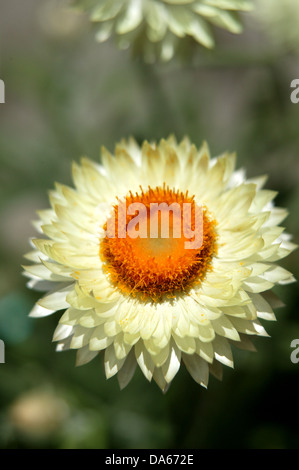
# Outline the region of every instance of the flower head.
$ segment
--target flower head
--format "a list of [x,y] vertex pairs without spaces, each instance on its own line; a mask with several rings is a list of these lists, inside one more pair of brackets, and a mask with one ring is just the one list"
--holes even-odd
[[210,24],[215,25],[234,33],[241,33],[242,27],[238,12],[252,10],[252,4],[251,0],[93,0],[89,1],[75,0],[74,4],[80,9],[85,11],[90,12],[92,21],[98,24],[97,40],[101,42],[105,41],[114,33],[117,37],[120,48],[128,48],[132,43],[135,49],[141,49],[148,61],[153,61],[157,56],[166,61],[171,59],[178,44],[184,38],[189,36],[202,45],[210,49],[215,45]]
[[106,378],[117,375],[122,388],[131,380],[137,363],[147,379],[153,379],[165,391],[183,362],[194,379],[206,388],[210,372],[219,377],[222,364],[233,367],[231,344],[247,349],[254,348],[248,337],[257,335],[268,336],[259,319],[275,320],[273,309],[278,302],[271,290],[275,284],[286,284],[294,281],[293,275],[275,263],[289,254],[295,247],[279,225],[287,215],[286,210],[273,206],[275,192],[263,189],[265,177],[247,180],[243,171],[235,171],[235,155],[227,153],[211,160],[207,144],[198,149],[186,138],[180,144],[172,137],[157,143],[144,142],[140,148],[133,139],[119,143],[113,156],[103,148],[101,164],[83,158],[81,165],[73,164],[74,189],[58,184],[50,194],[51,209],[39,212],[40,220],[34,224],[44,237],[32,241],[34,250],[25,256],[34,264],[24,267],[31,287],[47,291],[32,310],[31,317],[41,317],[66,309],[54,334],[58,350],[77,349],[77,365],[87,363],[103,350]]

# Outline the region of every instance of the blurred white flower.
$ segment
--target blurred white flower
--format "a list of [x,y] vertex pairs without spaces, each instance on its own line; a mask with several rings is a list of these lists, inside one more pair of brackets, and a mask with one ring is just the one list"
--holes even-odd
[[105,41],[114,33],[117,37],[120,48],[126,48],[132,45],[135,50],[142,51],[147,61],[153,61],[157,57],[165,61],[170,60],[173,56],[177,46],[184,38],[189,36],[202,45],[211,49],[214,45],[213,33],[209,25],[215,25],[234,33],[239,33],[243,30],[239,15],[239,11],[248,11],[252,9],[252,2],[248,0],[74,0],[74,5],[80,9],[89,13],[92,21],[99,24],[96,37],[99,42]]
[[47,0],[47,2],[42,2],[38,8],[38,18],[39,24],[43,32],[47,35],[54,38],[63,38],[76,36],[81,31],[83,31],[86,26],[83,15],[82,17],[77,11],[69,9],[71,0]]
[[24,434],[36,438],[45,438],[50,434],[58,430],[68,417],[69,413],[69,408],[66,402],[61,397],[57,397],[54,393],[48,391],[38,390],[33,390],[18,397],[11,406],[9,410],[9,417],[11,422],[15,429]]

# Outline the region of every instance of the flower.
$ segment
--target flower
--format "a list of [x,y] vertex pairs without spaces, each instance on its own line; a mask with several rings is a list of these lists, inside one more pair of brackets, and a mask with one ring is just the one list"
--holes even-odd
[[58,396],[51,391],[45,390],[34,389],[30,391],[22,394],[12,403],[9,409],[9,421],[18,432],[28,437],[41,439],[46,438],[58,431],[68,418],[70,410],[66,402],[62,397]]
[[297,0],[285,0],[282,2],[279,0],[258,0],[255,15],[260,22],[261,25],[268,35],[272,40],[274,45],[284,52],[287,50],[294,52],[298,52],[299,48],[299,32],[298,28],[299,16],[299,5]]
[[[77,365],[86,364],[103,350],[106,378],[117,375],[121,388],[128,384],[138,364],[147,379],[154,379],[162,390],[166,390],[183,362],[194,380],[206,388],[210,372],[220,378],[223,365],[233,367],[231,344],[247,349],[253,349],[250,336],[268,336],[259,319],[275,320],[272,308],[279,306],[279,301],[271,291],[274,285],[294,282],[292,274],[275,263],[296,248],[279,224],[287,217],[287,211],[272,204],[276,193],[262,188],[267,178],[246,179],[243,170],[235,171],[235,155],[228,153],[211,159],[207,143],[198,149],[186,138],[179,143],[172,137],[157,143],[144,142],[140,148],[133,138],[117,143],[114,156],[103,147],[100,165],[84,157],[80,165],[73,163],[74,189],[58,184],[50,194],[51,209],[38,212],[40,220],[34,225],[45,237],[31,241],[35,249],[25,256],[34,264],[24,267],[30,287],[48,291],[32,309],[31,316],[42,317],[66,308],[54,335],[58,350],[77,349]],[[161,235],[166,226],[169,235]]]
[[166,61],[171,59],[179,42],[184,38],[188,36],[207,48],[212,48],[214,44],[213,35],[209,23],[223,28],[233,33],[239,33],[243,30],[238,11],[248,11],[252,9],[252,2],[248,0],[93,0],[89,1],[75,0],[74,4],[80,9],[90,13],[92,22],[99,23],[99,27],[96,37],[99,42],[105,41],[115,32],[120,48],[126,48],[133,44],[135,48],[143,51],[147,61],[154,61],[157,56]]

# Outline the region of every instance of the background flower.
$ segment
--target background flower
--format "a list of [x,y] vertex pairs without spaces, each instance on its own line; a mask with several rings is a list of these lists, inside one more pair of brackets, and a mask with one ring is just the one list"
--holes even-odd
[[248,11],[252,9],[252,2],[247,0],[110,0],[75,0],[74,4],[79,8],[90,13],[91,20],[98,25],[96,37],[99,42],[106,41],[111,35],[116,34],[120,48],[126,48],[132,45],[136,52],[142,52],[146,60],[152,62],[156,56],[165,61],[172,58],[177,47],[184,38],[191,37],[198,43],[207,48],[211,48],[215,45],[211,25],[215,25],[225,29],[232,33],[239,33],[243,30],[239,15],[239,11]]

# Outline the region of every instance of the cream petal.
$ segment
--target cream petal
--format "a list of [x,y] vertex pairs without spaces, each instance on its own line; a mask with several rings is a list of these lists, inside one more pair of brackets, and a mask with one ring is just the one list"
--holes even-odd
[[159,315],[158,309],[154,308],[150,306],[147,306],[147,308],[144,308],[142,316],[143,317],[140,322],[140,335],[143,340],[147,340],[151,338],[153,336],[154,332],[158,327],[158,323],[160,322],[164,322],[164,320],[163,316]]
[[243,350],[254,352],[256,352],[256,349],[254,345],[247,335],[241,334],[240,335],[240,341],[236,342],[235,341],[231,341],[232,344],[236,347]]
[[260,320],[254,320],[253,323],[256,331],[259,336],[269,337],[269,335],[259,321]]
[[[79,324],[80,320],[82,315],[84,315],[84,311],[70,307],[71,308],[67,309],[58,322],[65,325],[75,326],[73,325]],[[81,325],[84,326],[86,325]]]
[[110,346],[111,345],[113,341],[113,337],[107,337],[107,336],[104,330],[104,324],[101,324],[93,330],[89,330],[91,331],[91,335],[89,343],[89,349],[92,351],[99,351],[104,349]]
[[104,359],[104,363],[106,378],[109,379],[120,371],[125,361],[125,358],[121,359],[117,359],[114,350],[113,345],[110,345],[110,346],[106,348],[105,353]]
[[222,308],[223,313],[226,315],[249,320],[253,320],[257,318],[257,311],[255,307],[252,303],[244,305],[241,306],[223,307]]
[[74,332],[72,338],[70,346],[71,349],[77,349],[82,348],[88,344],[89,342],[90,337],[92,333],[92,330],[79,326],[75,326],[74,328]]
[[48,256],[46,256],[42,253],[39,251],[35,249],[35,250],[29,252],[24,255],[25,259],[26,259],[32,262],[37,263],[44,260],[48,260]]
[[264,224],[265,227],[270,227],[277,226],[281,223],[286,219],[288,215],[288,211],[286,209],[277,207],[273,207],[270,212],[270,215],[268,219]]
[[43,317],[48,316],[54,313],[57,310],[52,310],[43,307],[38,304],[35,304],[32,310],[30,311],[29,316],[33,318]]
[[155,367],[160,367],[163,365],[164,365],[168,358],[170,353],[170,347],[168,343],[164,348],[160,349],[159,350],[159,351],[153,354],[153,348],[150,347],[152,346],[147,343],[150,343],[145,341],[145,345],[147,349],[151,355],[153,361],[155,365]]
[[70,349],[72,347],[70,347],[72,339],[71,335],[70,337],[66,338],[66,339],[59,342],[58,343],[56,347],[56,351],[59,352],[65,351]]
[[171,382],[178,371],[180,367],[181,356],[181,352],[179,348],[177,347],[173,341],[172,340],[170,347],[170,352],[168,357],[165,363],[162,365],[161,370],[165,379],[166,382],[169,383]]
[[153,377],[155,381],[160,388],[163,392],[164,393],[166,393],[170,385],[170,383],[167,383],[165,379],[161,368],[155,368],[154,371]]
[[139,26],[143,19],[142,10],[142,0],[128,0],[128,5],[124,11],[120,16],[116,23],[116,32],[119,34],[124,34],[129,32],[135,29]]
[[262,278],[258,276],[257,276],[247,279],[249,280],[244,281],[243,286],[246,291],[250,293],[258,293],[271,289],[274,285],[274,283]]
[[90,352],[88,344],[86,346],[78,350],[76,356],[76,366],[81,366],[86,364],[93,360],[98,354],[98,352],[96,351],[91,351]]
[[60,285],[60,283],[56,283],[49,281],[43,281],[36,279],[32,279],[26,283],[26,286],[31,289],[33,289],[36,291],[42,292],[46,292],[53,289],[58,289]]
[[257,316],[260,318],[270,321],[274,321],[277,319],[276,318],[272,309],[270,305],[262,295],[253,293],[251,294],[250,295],[251,299],[257,310]]
[[183,360],[188,371],[194,380],[199,384],[205,388],[207,388],[209,379],[209,368],[208,363],[196,354],[190,355],[183,354]]
[[131,350],[126,359],[122,367],[119,371],[117,375],[117,377],[119,384],[121,390],[125,388],[131,380],[132,379],[136,369],[137,364],[135,356],[133,350]]
[[28,266],[22,266],[26,271],[28,273],[34,277],[32,278],[41,278],[45,280],[56,282],[67,282],[68,280],[66,277],[59,275],[53,273],[53,272],[49,271],[45,265],[41,264],[34,264],[36,265]]
[[115,354],[117,359],[122,359],[126,357],[129,353],[132,347],[132,346],[124,342],[124,337],[123,333],[118,333],[114,339],[113,343]]
[[57,275],[66,278],[70,278],[72,273],[72,269],[70,267],[59,264],[52,261],[44,260],[41,259],[41,260],[43,264],[48,270]]
[[200,325],[199,328],[199,339],[204,343],[213,341],[213,340],[215,337],[215,331],[211,324],[207,324],[209,325]]
[[223,364],[232,368],[234,367],[233,358],[231,348],[228,341],[224,338],[220,336],[216,336],[213,342],[214,353],[215,359]]
[[286,284],[295,282],[295,279],[293,275],[288,271],[280,266],[272,266],[263,274],[263,278],[272,283]]
[[214,329],[217,334],[224,337],[237,341],[240,339],[237,331],[232,324],[228,318],[224,316],[222,316],[216,320],[211,322]]
[[187,354],[194,354],[194,353],[196,350],[196,343],[194,338],[192,337],[188,337],[186,336],[182,338],[178,336],[174,333],[172,333],[172,335],[178,348],[180,349],[180,351],[184,352]]
[[222,381],[223,377],[223,368],[221,363],[216,360],[214,360],[212,364],[209,364],[209,370],[212,375],[215,376],[218,380]]
[[212,342],[206,343],[208,342],[203,342],[198,339],[196,341],[196,354],[201,357],[206,361],[209,363],[212,363],[214,358],[214,353],[213,344]]
[[137,334],[124,333],[124,342],[129,345],[133,346],[139,341],[140,337],[140,336],[137,332]]
[[278,296],[271,291],[267,291],[262,294],[263,297],[269,304],[273,309],[284,307],[285,305]]
[[269,190],[261,190],[257,192],[255,197],[250,208],[250,212],[252,213],[256,213],[262,211],[265,206],[277,196],[277,192]]
[[142,340],[139,340],[137,344],[135,346],[135,356],[138,364],[147,380],[151,381],[153,376],[154,366],[151,356],[147,351]]
[[46,308],[50,310],[59,310],[67,308],[70,306],[66,299],[67,295],[73,290],[73,284],[70,284],[58,290],[56,290],[47,295],[38,301],[38,304],[42,307]]
[[258,321],[258,320],[253,321],[245,320],[238,318],[231,318],[231,321],[235,327],[238,331],[238,332],[243,333],[250,335],[254,335],[269,336],[266,332],[262,326]]
[[95,311],[94,309],[88,309],[90,310],[81,311],[81,314],[78,320],[78,323],[82,326],[86,328],[94,328],[104,323],[105,323],[105,319],[100,317]]
[[61,324],[58,324],[58,325],[55,330],[53,337],[53,341],[58,341],[63,340],[67,338],[72,335],[74,330],[73,326]]

